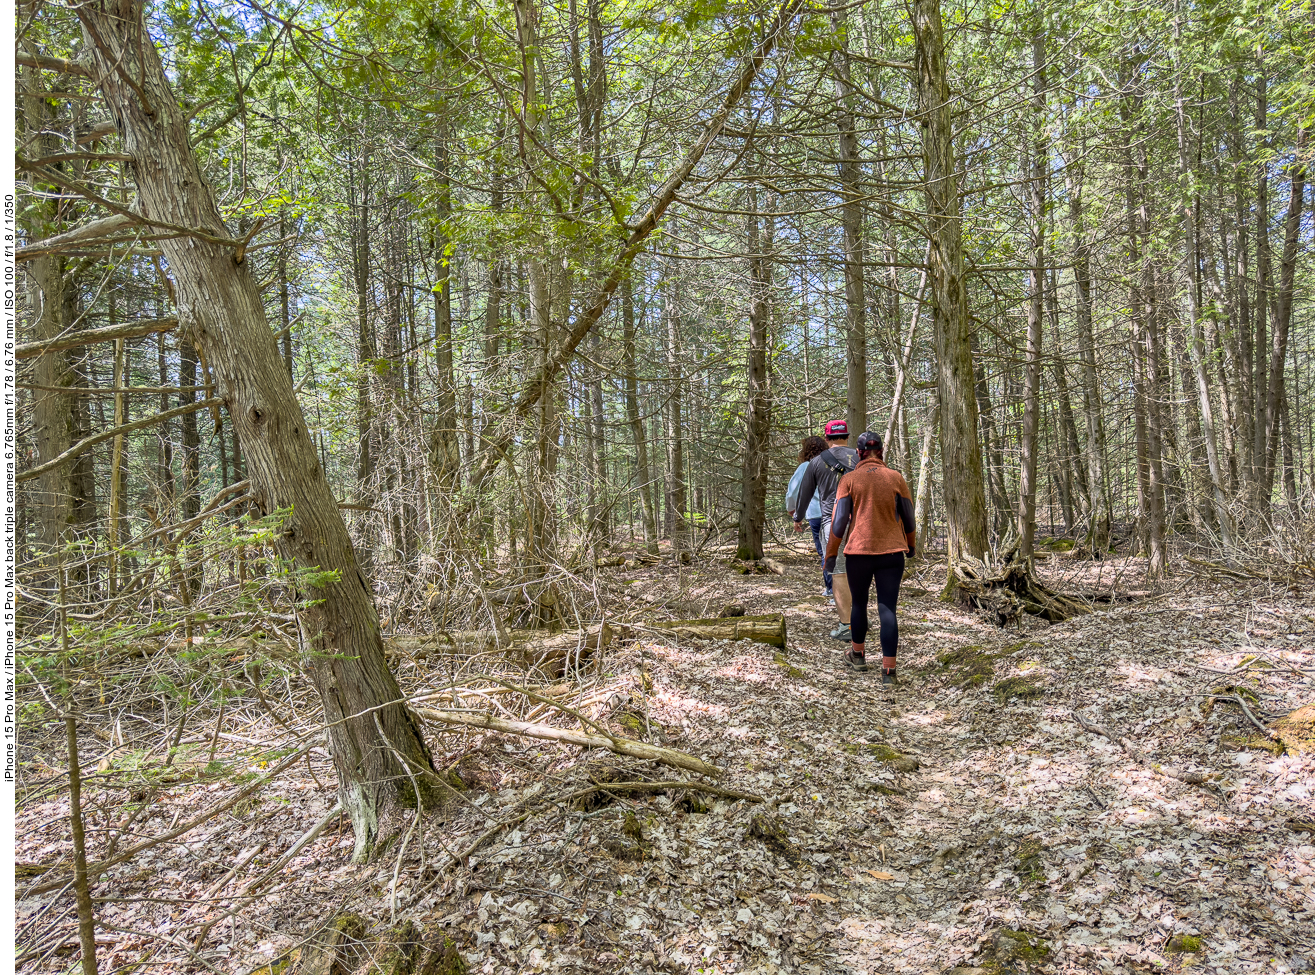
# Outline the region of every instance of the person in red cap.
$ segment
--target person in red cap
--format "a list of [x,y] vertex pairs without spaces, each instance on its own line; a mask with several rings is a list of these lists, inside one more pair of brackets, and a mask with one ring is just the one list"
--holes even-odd
[[[796,531],[803,531],[803,515],[815,492],[821,503],[823,524],[830,526],[840,477],[854,469],[859,459],[856,451],[849,447],[849,432],[845,420],[832,420],[825,425],[824,432],[829,448],[811,461],[800,484],[793,515]],[[839,617],[839,626],[829,633],[834,638],[846,642],[850,641],[850,594],[846,578],[843,552],[831,565],[824,566],[823,577],[827,588],[833,592],[834,601]]]
[[913,556],[916,546],[913,500],[904,476],[885,465],[881,436],[867,431],[859,436],[856,447],[860,460],[854,470],[840,479],[826,555],[827,563],[835,563],[843,539],[847,578],[852,604],[850,620],[852,648],[845,653],[845,663],[856,670],[866,670],[865,643],[868,630],[868,598],[874,583],[877,593],[882,659],[883,685],[896,683],[898,636],[896,608],[906,555]]

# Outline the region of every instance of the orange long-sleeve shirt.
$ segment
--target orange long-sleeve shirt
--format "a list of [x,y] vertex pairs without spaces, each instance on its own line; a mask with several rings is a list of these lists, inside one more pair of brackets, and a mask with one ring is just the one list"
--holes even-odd
[[897,495],[907,499],[911,510],[912,497],[906,481],[901,473],[890,468],[880,459],[870,457],[861,461],[855,469],[841,478],[837,492],[835,517],[839,519],[843,512],[848,518],[848,535],[844,550],[846,555],[876,555],[905,551],[910,545],[898,508]]

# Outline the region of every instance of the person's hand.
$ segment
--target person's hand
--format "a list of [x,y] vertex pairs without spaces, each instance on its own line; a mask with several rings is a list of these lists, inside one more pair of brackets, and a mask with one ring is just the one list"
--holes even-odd
[[797,519],[794,523],[794,530],[797,532],[802,532],[804,529],[804,522]]
[[824,564],[824,570],[829,573],[834,572],[837,560],[837,556],[833,556],[826,557]]
[[911,559],[916,557],[916,546],[910,546],[907,551],[907,557]]

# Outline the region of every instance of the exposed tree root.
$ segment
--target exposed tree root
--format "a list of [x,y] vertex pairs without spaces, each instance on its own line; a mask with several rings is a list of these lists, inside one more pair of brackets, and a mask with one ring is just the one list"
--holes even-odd
[[1005,551],[1000,565],[993,567],[975,558],[965,556],[951,566],[953,592],[964,606],[978,610],[986,618],[1002,626],[1019,619],[1024,613],[1037,616],[1054,623],[1092,611],[1088,603],[1053,590],[1037,577],[1031,559],[1019,559],[1015,549]]

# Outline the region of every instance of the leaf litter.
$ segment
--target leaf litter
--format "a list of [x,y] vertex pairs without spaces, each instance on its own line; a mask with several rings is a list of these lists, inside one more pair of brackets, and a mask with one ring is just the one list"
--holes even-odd
[[[396,842],[363,867],[350,864],[351,828],[338,817],[279,871],[272,885],[243,891],[335,806],[331,761],[315,753],[260,794],[191,834],[108,869],[95,883],[102,970],[145,960],[186,971],[272,972],[339,911],[366,918],[376,936],[406,921],[450,941],[471,972],[960,972],[1315,971],[1315,753],[1263,729],[1315,698],[1315,598],[1277,585],[1190,583],[1050,626],[1032,620],[1006,632],[935,598],[937,569],[927,568],[922,593],[901,599],[901,687],[883,690],[879,675],[846,673],[812,557],[778,551],[786,576],[746,577],[714,556],[694,568],[659,564],[625,570],[648,594],[740,601],[750,614],[785,610],[789,651],[747,641],[697,641],[650,629],[600,655],[580,694],[581,713],[621,734],[680,749],[728,770],[718,789],[765,798],[765,803],[664,785],[671,770],[618,756],[503,735],[432,730],[434,754],[462,785],[455,798],[422,819],[400,859]],[[16,921],[55,932],[24,971],[66,971],[77,943],[70,897],[20,899]],[[16,860],[45,864],[68,857],[67,800],[55,796],[20,809]],[[224,796],[233,783],[179,782],[133,828],[150,836]],[[399,673],[408,693],[426,689],[423,666]],[[100,857],[105,837],[93,815],[89,840]],[[1137,581],[1132,567],[1122,564],[1124,589]]]

